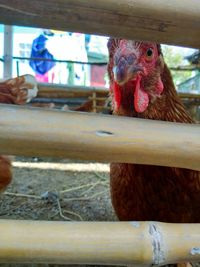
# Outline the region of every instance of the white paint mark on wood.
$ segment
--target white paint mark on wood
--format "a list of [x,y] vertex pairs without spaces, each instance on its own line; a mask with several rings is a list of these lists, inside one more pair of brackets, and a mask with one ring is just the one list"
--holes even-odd
[[161,231],[159,229],[158,225],[156,223],[150,222],[149,227],[149,234],[150,234],[152,239],[153,255],[153,262],[158,265],[163,263],[165,260],[165,254],[163,241],[163,237]]
[[115,134],[113,133],[108,131],[100,130],[98,131],[96,131],[96,135],[98,136],[105,137],[113,136]]

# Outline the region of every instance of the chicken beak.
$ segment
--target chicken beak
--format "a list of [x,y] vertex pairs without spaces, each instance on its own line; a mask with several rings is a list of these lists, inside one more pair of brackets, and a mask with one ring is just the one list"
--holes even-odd
[[132,55],[128,55],[130,56],[122,56],[115,66],[113,68],[113,72],[115,81],[120,85],[122,85],[126,83],[128,81],[135,78],[137,76],[138,72],[142,72],[142,68],[134,61],[136,61],[136,57]]

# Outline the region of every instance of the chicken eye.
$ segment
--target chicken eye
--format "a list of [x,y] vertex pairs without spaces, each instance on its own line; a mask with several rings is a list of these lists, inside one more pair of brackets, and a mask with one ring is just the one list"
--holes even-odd
[[153,55],[153,49],[152,48],[148,48],[146,52],[146,55],[147,59],[151,59]]

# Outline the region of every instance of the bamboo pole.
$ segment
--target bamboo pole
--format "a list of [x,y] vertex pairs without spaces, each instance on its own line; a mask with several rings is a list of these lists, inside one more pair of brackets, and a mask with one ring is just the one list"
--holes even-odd
[[34,156],[68,157],[76,159],[91,160],[114,162],[122,162],[144,164],[149,164],[165,166],[180,167],[200,170],[200,129],[199,125],[182,124],[132,118],[116,116],[101,115],[73,112],[68,112],[53,110],[45,110],[37,108],[26,108],[19,106],[0,104],[0,148],[1,154],[13,155]]
[[200,94],[185,93],[179,93],[179,97],[183,99],[185,98],[192,99],[198,99],[199,100],[200,98]]
[[[56,84],[49,84],[39,83],[38,86],[38,97],[49,98],[63,98],[84,97],[91,97],[93,92],[95,92],[99,98],[98,100],[106,98],[109,94],[109,90],[107,88],[101,87],[80,86],[71,86]],[[185,98],[194,99],[200,99],[200,94],[184,93],[179,92],[178,94],[180,98],[185,99]]]
[[96,99],[97,95],[96,97],[96,92],[93,92],[92,95],[92,100],[93,108],[93,112],[96,113],[97,111],[97,107],[96,109],[97,104]]
[[158,264],[165,264],[186,261],[200,261],[200,224],[170,224],[154,222],[61,222],[39,221],[0,220],[0,263],[45,263],[68,264],[126,264],[143,264],[147,265]]
[[93,96],[88,98],[90,100],[103,101],[107,100],[107,98],[105,97],[97,97]]
[[47,103],[64,104],[69,104],[69,105],[71,104],[80,105],[84,103],[86,100],[87,102],[87,98],[76,98],[78,97],[72,98],[40,98],[36,97],[38,98],[33,98],[31,101],[31,103]]
[[[108,97],[109,93],[108,89],[103,87],[77,86],[71,86],[56,84],[47,84],[39,83],[38,86],[38,97],[47,98],[63,98],[84,97],[91,97],[94,90],[97,95],[100,99]],[[199,99],[200,99],[200,95],[199,94],[185,93],[181,93],[179,92],[178,94],[180,98]]]
[[61,0],[57,1],[51,0],[29,0],[28,5],[26,0],[0,0],[0,23],[7,24],[29,26],[71,31],[82,32],[120,37],[129,39],[153,41],[161,43],[189,46],[199,48],[200,44],[199,26],[200,24],[200,0],[170,0],[166,1],[160,0],[135,0],[137,1],[129,0],[100,0],[78,0],[74,1],[68,0]]
[[92,96],[93,91],[94,92],[99,96],[107,97],[109,94],[109,90],[105,88],[97,87],[74,86],[61,85],[53,84],[45,84],[41,83],[39,84],[38,85],[38,93],[37,97],[46,98],[66,98],[83,97],[87,97]]

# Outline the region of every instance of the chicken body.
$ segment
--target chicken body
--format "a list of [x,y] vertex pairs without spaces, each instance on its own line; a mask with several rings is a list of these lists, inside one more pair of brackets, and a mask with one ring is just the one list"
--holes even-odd
[[0,156],[0,193],[8,186],[12,179],[11,160],[8,157],[4,156]]
[[[108,69],[110,80],[110,88],[113,101],[113,114],[148,119],[177,122],[192,123],[192,119],[185,109],[176,92],[170,72],[164,61],[161,51],[160,46],[156,44],[123,40],[121,39],[110,39],[108,44],[109,54],[110,55]],[[186,169],[168,167],[118,163],[112,163],[110,167],[110,179],[112,203],[117,215],[120,220],[159,221],[177,223],[200,223],[200,172]]]
[[1,82],[0,83],[0,103],[22,105],[28,103],[32,98],[36,97],[38,91],[37,84],[35,77],[31,75],[23,75],[18,77]]
[[[0,83],[0,103],[9,104],[16,104],[21,105],[26,103],[30,101],[31,99],[32,98],[36,96],[38,90],[36,84],[37,84],[35,78],[31,75],[24,75],[19,77],[5,81]],[[5,156],[0,156],[0,192],[4,191],[7,186],[8,186],[12,179],[12,174],[11,157]]]

